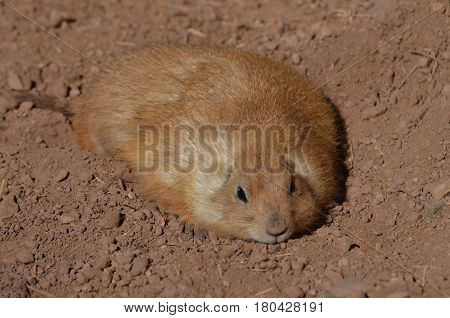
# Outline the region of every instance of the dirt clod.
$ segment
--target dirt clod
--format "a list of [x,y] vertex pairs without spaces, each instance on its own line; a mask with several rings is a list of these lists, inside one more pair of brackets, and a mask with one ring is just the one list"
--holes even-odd
[[439,212],[442,208],[444,204],[443,202],[435,199],[428,199],[423,202],[424,208],[426,212],[427,216],[432,216]]
[[330,292],[333,297],[344,298],[365,298],[367,295],[368,286],[361,281],[355,280],[345,280],[333,287]]
[[69,175],[69,171],[65,170],[66,169],[62,169],[58,171],[55,176],[55,181],[59,182],[63,181],[67,179]]
[[145,273],[146,270],[149,264],[149,260],[147,257],[141,256],[139,257],[137,257],[133,262],[131,270],[131,275],[134,276],[141,275],[139,274]]
[[1,220],[5,220],[13,216],[19,211],[19,207],[17,203],[14,195],[6,195],[0,203],[0,218]]
[[29,264],[34,262],[35,260],[34,254],[29,251],[29,250],[21,248],[16,252],[15,256],[17,260],[18,261],[24,264]]
[[101,226],[107,229],[110,229],[119,226],[121,221],[121,216],[119,211],[110,211],[105,214],[101,220],[100,223]]
[[8,71],[7,76],[7,83],[10,89],[15,90],[24,90],[24,86],[21,80],[18,75],[14,72],[12,71]]

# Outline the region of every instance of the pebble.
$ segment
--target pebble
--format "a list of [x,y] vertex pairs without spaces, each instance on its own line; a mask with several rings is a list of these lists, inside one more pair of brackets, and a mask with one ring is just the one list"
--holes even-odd
[[386,298],[407,298],[409,297],[409,293],[406,291],[396,291],[390,294],[386,295]]
[[276,261],[272,261],[268,260],[270,261],[263,261],[259,263],[259,265],[260,269],[264,270],[268,270],[273,269],[277,267],[277,263]]
[[338,260],[338,265],[340,268],[345,267],[347,267],[349,265],[349,261],[347,257],[344,257]]
[[146,270],[149,265],[149,260],[147,257],[141,256],[139,257],[137,257],[133,262],[131,270],[131,275],[134,276],[141,275],[139,274],[145,273]]
[[337,284],[341,282],[342,281],[342,277],[340,273],[334,270],[327,268],[323,273],[324,276],[333,284]]
[[98,258],[93,267],[97,269],[103,270],[111,265],[111,261],[109,256],[107,255],[103,255]]
[[4,114],[10,110],[14,109],[17,105],[17,103],[14,99],[10,98],[5,98],[7,97],[0,96],[0,116]]
[[370,119],[375,118],[387,112],[387,107],[383,105],[377,105],[379,106],[368,107],[364,108],[362,112],[361,111],[361,116],[363,120],[367,120]]
[[55,96],[60,98],[64,98],[67,97],[68,88],[67,87],[64,82],[64,78],[58,78],[49,82],[48,87],[47,85],[46,93],[50,95],[51,96]]
[[292,286],[288,286],[284,291],[286,295],[286,297],[291,298],[303,298],[305,297],[305,293],[299,286],[291,285]]
[[35,257],[34,256],[29,250],[25,249],[19,249],[16,253],[15,258],[16,256],[17,261],[18,261],[24,264],[29,264],[34,262],[35,261]]
[[296,272],[302,272],[304,268],[305,268],[308,263],[306,259],[302,257],[298,258],[294,261],[292,261],[291,268]]
[[141,210],[137,210],[132,213],[133,219],[137,220],[138,221],[142,220],[143,221],[147,219],[147,217],[145,213]]
[[292,54],[292,58],[291,56],[292,62],[293,64],[297,65],[301,63],[302,59],[298,53],[296,53]]
[[100,224],[101,226],[106,228],[109,229],[116,227],[118,227],[120,223],[120,212],[118,211],[111,211],[113,212],[109,212],[101,219]]
[[33,107],[34,105],[32,101],[23,101],[19,106],[19,113],[23,115],[28,113]]
[[355,245],[354,241],[348,236],[344,236],[344,237],[338,239],[338,244],[340,248],[343,252],[348,252],[351,248],[354,244]]
[[65,22],[73,22],[75,19],[68,14],[68,13],[57,10],[52,10],[49,15],[48,23],[50,27],[59,28]]
[[82,182],[87,182],[91,181],[94,177],[92,173],[92,172],[85,170],[83,171],[81,171],[78,176],[79,180],[84,181]]
[[365,298],[368,289],[366,284],[361,281],[356,280],[346,279],[334,286],[330,292],[332,296],[339,298]]
[[347,192],[347,196],[350,201],[353,201],[357,199],[361,198],[362,194],[362,188],[356,185],[352,185],[348,190]]
[[431,192],[434,198],[439,200],[444,198],[446,195],[450,193],[450,179],[448,179],[438,184],[431,189]]
[[160,247],[166,244],[167,242],[166,238],[162,237],[159,238],[155,240],[155,245],[158,247]]
[[419,56],[417,59],[417,65],[420,67],[425,68],[429,67],[433,60],[429,57],[425,56]]
[[5,196],[1,202],[0,203],[0,219],[3,220],[7,219],[11,217],[16,213],[19,211],[19,207],[16,201],[15,196],[10,194],[10,195]]
[[12,71],[8,71],[7,78],[7,84],[11,90],[24,90],[24,86],[18,75]]
[[450,97],[450,84],[446,84],[442,90],[442,95],[449,97]]
[[155,236],[159,236],[163,234],[163,228],[159,225],[158,224],[155,228]]
[[79,89],[77,88],[71,88],[69,93],[69,97],[75,97],[80,95],[81,93]]
[[221,253],[221,257],[227,259],[233,256],[235,253],[237,249],[237,247],[233,245],[234,246],[228,246],[223,249]]
[[122,265],[126,265],[131,264],[131,262],[133,259],[135,255],[135,254],[128,250],[125,250],[120,253],[117,254],[115,259],[118,264]]
[[76,220],[75,219],[72,215],[65,213],[60,216],[60,219],[63,224],[67,224],[71,223]]
[[67,179],[69,175],[69,172],[67,170],[63,169],[62,169],[60,170],[59,170],[55,176],[55,180],[58,182],[61,182]]
[[103,272],[101,270],[93,268],[88,264],[85,264],[81,270],[80,272],[84,277],[86,281],[89,281],[95,278],[101,279],[102,277]]
[[443,202],[435,199],[428,199],[423,202],[424,208],[426,212],[427,216],[432,216],[439,212],[443,206]]

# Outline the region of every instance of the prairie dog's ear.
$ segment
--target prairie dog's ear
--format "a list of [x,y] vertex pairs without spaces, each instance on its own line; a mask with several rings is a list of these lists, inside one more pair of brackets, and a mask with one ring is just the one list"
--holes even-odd
[[296,174],[297,174],[307,179],[308,179],[313,176],[312,175],[312,170],[311,166],[307,160],[298,152],[292,152],[284,155],[283,158],[284,161],[286,166]]

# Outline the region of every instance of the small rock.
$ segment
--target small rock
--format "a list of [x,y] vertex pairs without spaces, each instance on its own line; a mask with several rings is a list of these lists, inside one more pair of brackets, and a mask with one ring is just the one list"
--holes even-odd
[[347,257],[344,257],[338,260],[338,266],[339,268],[346,267],[349,265],[349,261]]
[[353,201],[358,199],[362,197],[362,191],[361,187],[356,185],[352,185],[347,191],[347,196],[350,201]]
[[94,177],[92,173],[92,172],[85,170],[83,171],[81,171],[78,175],[79,180],[86,182],[87,182],[91,181]]
[[5,196],[1,202],[0,203],[0,220],[4,220],[11,217],[16,213],[19,211],[19,207],[16,201],[15,196],[10,194],[10,195]]
[[322,40],[333,35],[333,32],[329,29],[325,27],[322,27],[316,35],[319,40]]
[[72,215],[65,213],[60,216],[60,219],[63,224],[67,224],[71,223],[76,220],[75,219]]
[[317,229],[315,232],[316,235],[320,238],[324,238],[330,234],[330,229],[325,227],[324,227]]
[[446,195],[450,193],[450,179],[448,179],[438,184],[431,189],[431,192],[434,198],[439,200],[444,198]]
[[116,258],[117,263],[121,265],[126,265],[131,264],[132,259],[134,258],[135,254],[128,250],[126,250],[122,252],[117,254],[115,260]]
[[446,84],[442,90],[442,94],[445,96],[450,97],[450,84]]
[[34,256],[29,250],[25,249],[21,249],[17,251],[15,256],[16,256],[17,261],[18,261],[24,264],[29,264],[34,262],[35,260]]
[[69,172],[67,170],[63,169],[61,171],[60,169],[56,175],[55,174],[55,179],[57,182],[61,182],[68,178],[69,174]]
[[144,213],[142,209],[141,210],[137,210],[133,212],[133,217],[134,219],[139,221],[141,220],[143,221],[147,219],[147,217],[145,213]]
[[344,236],[344,237],[338,239],[338,243],[340,248],[343,252],[347,252],[350,251],[351,247],[355,245],[354,241],[348,236]]
[[80,273],[84,276],[85,280],[85,281],[89,281],[95,278],[101,279],[102,277],[103,272],[99,269],[94,268],[89,265],[90,264],[85,264],[81,270]]
[[5,98],[7,97],[0,96],[0,116],[4,114],[10,110],[14,109],[17,105],[17,103],[14,99],[10,98]]
[[276,50],[279,46],[279,44],[277,42],[273,41],[269,41],[265,43],[264,42],[264,46],[267,50],[272,51]]
[[379,106],[368,107],[364,108],[362,112],[361,111],[361,116],[363,120],[367,120],[370,119],[375,118],[387,112],[387,107],[383,105],[377,105]]
[[19,106],[19,113],[23,115],[28,113],[33,107],[34,105],[32,101],[23,101]]
[[428,199],[423,202],[424,208],[426,212],[427,216],[432,216],[439,212],[443,206],[443,202],[440,201],[435,199]]
[[113,227],[118,227],[120,224],[120,215],[119,211],[114,211],[106,213],[106,214],[102,219],[100,222],[100,225],[108,229],[115,228]]
[[354,280],[345,280],[333,287],[330,292],[332,296],[339,298],[365,298],[367,293],[368,288],[366,284],[360,281]]
[[438,12],[442,14],[444,14],[446,11],[446,5],[442,4],[444,3],[439,2],[435,1],[437,2],[432,2],[430,3],[430,7],[432,12]]
[[141,256],[139,257],[137,257],[133,262],[131,270],[131,275],[134,276],[141,275],[139,274],[145,273],[146,270],[149,264],[149,260],[147,257]]
[[111,265],[111,261],[108,255],[103,255],[98,258],[93,267],[97,269],[103,270]]
[[15,90],[24,90],[24,86],[18,75],[12,71],[8,71],[7,78],[7,83],[10,89]]
[[167,242],[167,240],[163,237],[161,237],[155,240],[155,245],[158,247],[160,247],[166,244]]
[[409,297],[409,293],[406,291],[397,291],[395,292],[394,292],[388,295],[386,295],[386,298],[407,298]]
[[304,268],[305,268],[308,263],[306,259],[302,257],[293,260],[291,265],[293,270],[298,273],[298,272],[302,272]]
[[342,281],[342,277],[340,273],[336,271],[329,268],[327,268],[323,273],[324,276],[333,284],[337,284],[341,282]]
[[163,234],[163,228],[159,225],[158,224],[155,228],[155,236],[159,236]]
[[259,263],[259,265],[260,269],[264,270],[268,270],[273,269],[277,267],[277,263],[274,261],[270,261],[271,260],[267,261],[263,261]]
[[64,23],[68,23],[73,22],[76,20],[68,14],[68,13],[57,10],[52,10],[49,15],[48,24],[52,27],[57,28],[61,27]]
[[301,64],[299,63],[303,60],[302,59],[298,53],[293,53],[291,59],[292,59],[292,63],[296,65]]
[[63,98],[67,97],[68,88],[65,83],[63,78],[59,78],[52,80],[48,85],[46,91],[50,96],[54,96],[58,97]]
[[237,247],[233,245],[234,246],[228,246],[223,249],[221,253],[221,257],[225,259],[227,259],[234,255],[237,249]]
[[81,93],[79,89],[77,88],[71,88],[69,93],[69,97],[75,97],[80,95]]
[[286,297],[291,298],[303,298],[305,297],[305,293],[299,286],[291,285],[292,286],[288,286],[284,291],[286,295]]
[[420,67],[425,68],[429,67],[432,62],[432,59],[430,57],[424,56],[419,56],[417,60],[417,65]]

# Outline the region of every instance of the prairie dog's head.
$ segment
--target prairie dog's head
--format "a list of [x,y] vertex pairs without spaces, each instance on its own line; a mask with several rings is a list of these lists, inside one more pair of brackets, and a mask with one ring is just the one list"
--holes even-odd
[[229,148],[222,150],[220,142],[215,144],[215,148],[220,148],[218,152],[220,154],[217,169],[212,173],[197,172],[194,181],[193,211],[195,219],[206,229],[211,229],[223,235],[266,243],[277,243],[284,242],[295,233],[305,231],[318,220],[319,210],[315,201],[316,197],[308,182],[310,170],[305,161],[294,154],[283,153],[281,149],[270,151],[271,160],[278,164],[279,169],[270,170],[265,166],[254,169],[256,160],[268,154],[268,150],[262,150],[250,147],[243,148],[242,142],[236,141],[231,152]]

